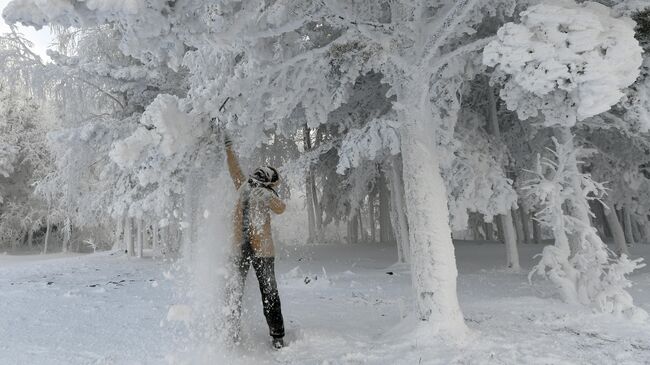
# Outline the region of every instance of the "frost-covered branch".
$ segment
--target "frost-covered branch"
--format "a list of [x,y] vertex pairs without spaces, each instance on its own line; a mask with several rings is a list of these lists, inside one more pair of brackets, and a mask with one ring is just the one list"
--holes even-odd
[[380,154],[385,152],[394,155],[400,153],[400,145],[398,129],[396,121],[386,120],[375,120],[370,122],[361,129],[349,131],[343,140],[338,151],[339,161],[337,168],[337,173],[342,173],[349,168],[356,167],[363,161],[373,161]]
[[431,34],[432,36],[427,42],[424,48],[425,52],[422,59],[423,59],[422,65],[427,65],[432,58],[436,56],[439,48],[447,41],[449,37],[453,35],[457,28],[465,19],[473,8],[479,4],[480,0],[460,0],[453,2],[452,8],[446,13],[444,17],[439,23],[435,24],[432,30],[426,32],[425,34]]

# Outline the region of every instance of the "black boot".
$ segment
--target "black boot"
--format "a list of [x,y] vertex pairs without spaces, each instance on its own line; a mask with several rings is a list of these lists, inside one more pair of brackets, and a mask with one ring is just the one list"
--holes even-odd
[[272,343],[272,344],[275,349],[280,349],[284,347],[284,343],[283,338],[279,337],[280,338],[273,338]]

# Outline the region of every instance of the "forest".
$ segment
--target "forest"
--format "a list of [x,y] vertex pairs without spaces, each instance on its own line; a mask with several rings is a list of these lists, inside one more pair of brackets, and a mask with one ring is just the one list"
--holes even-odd
[[[0,34],[0,344],[0,364],[650,364],[650,271],[643,259],[650,255],[650,28],[650,2],[642,0],[213,0],[15,0],[0,2],[8,32]],[[52,38],[45,55],[37,52],[25,29],[47,29]]]

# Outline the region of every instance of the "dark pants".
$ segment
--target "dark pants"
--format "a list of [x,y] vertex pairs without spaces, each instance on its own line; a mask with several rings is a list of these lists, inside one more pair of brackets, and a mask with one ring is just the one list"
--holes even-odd
[[235,327],[233,336],[237,339],[241,315],[241,306],[245,283],[246,278],[251,265],[252,265],[257,277],[262,298],[263,310],[270,332],[270,336],[276,338],[280,338],[284,337],[284,332],[283,317],[281,311],[281,306],[274,270],[274,257],[255,257],[252,249],[249,244],[244,244],[242,250],[241,256],[237,257],[235,261],[236,276],[233,281],[229,290],[231,313],[230,325]]

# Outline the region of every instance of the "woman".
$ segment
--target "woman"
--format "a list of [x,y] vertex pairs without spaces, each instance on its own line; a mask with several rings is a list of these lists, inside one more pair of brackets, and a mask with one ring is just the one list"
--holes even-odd
[[279,174],[273,167],[267,166],[258,168],[246,179],[242,172],[232,146],[232,140],[226,135],[224,139],[226,150],[229,171],[239,195],[233,219],[234,237],[233,277],[228,286],[228,294],[230,314],[229,322],[234,342],[239,342],[239,337],[241,313],[241,304],[246,276],[251,265],[255,271],[261,292],[264,313],[269,328],[273,346],[278,349],[283,347],[284,328],[280,302],[274,270],[274,247],[271,234],[270,217],[270,212],[277,214],[283,213],[286,207],[274,189],[279,183]]

